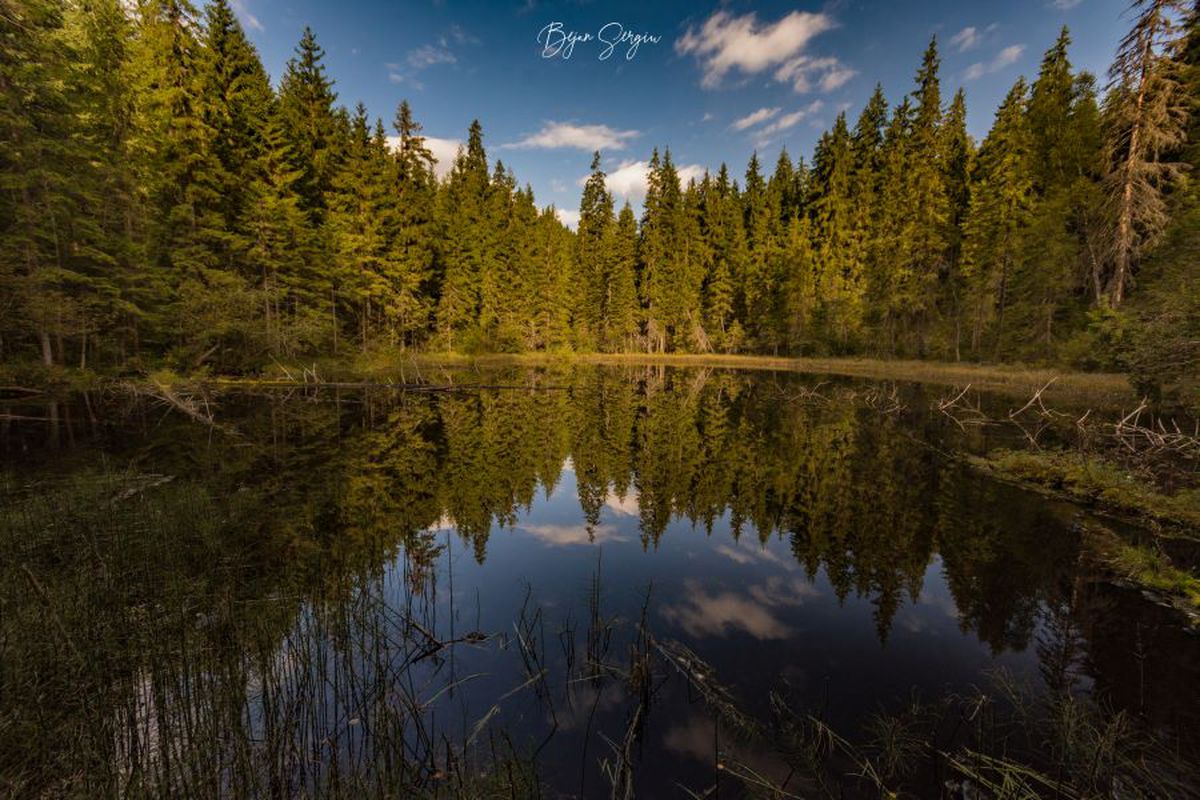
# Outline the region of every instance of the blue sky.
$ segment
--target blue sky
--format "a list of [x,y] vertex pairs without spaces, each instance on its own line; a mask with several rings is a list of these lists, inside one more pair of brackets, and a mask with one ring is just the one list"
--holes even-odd
[[[1072,30],[1072,63],[1102,77],[1125,25],[1126,0],[1012,0],[986,3],[945,0],[832,0],[828,2],[693,2],[586,0],[553,3],[540,0],[339,0],[236,0],[234,5],[273,78],[278,79],[305,25],[315,30],[342,104],[365,103],[371,114],[390,122],[397,102],[407,97],[437,152],[449,158],[473,118],[481,119],[489,156],[512,166],[519,180],[533,185],[540,205],[553,203],[570,220],[593,149],[601,149],[614,192],[637,202],[643,186],[644,164],[654,146],[670,148],[685,177],[725,161],[739,177],[753,150],[770,166],[782,147],[807,159],[818,136],[844,108],[852,121],[878,81],[894,104],[910,89],[922,53],[931,35],[939,36],[945,98],[960,86],[966,87],[970,132],[979,140],[986,132],[997,104],[1019,74],[1031,77],[1063,23]],[[628,59],[629,41],[617,43],[606,60],[599,57],[620,32],[648,35]],[[569,54],[562,37],[571,31],[580,37]]]

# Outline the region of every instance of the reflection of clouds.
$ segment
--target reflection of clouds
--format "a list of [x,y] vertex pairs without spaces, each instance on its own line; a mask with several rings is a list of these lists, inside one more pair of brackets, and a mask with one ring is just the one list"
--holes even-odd
[[752,545],[746,546],[738,542],[733,545],[722,544],[715,548],[715,552],[728,558],[736,563],[743,565],[758,562],[772,564],[788,570],[795,569],[796,565],[794,561],[784,559],[764,546],[756,547]]
[[793,635],[793,629],[777,617],[773,609],[798,606],[806,598],[818,595],[819,591],[814,586],[798,579],[787,579],[781,576],[773,576],[762,583],[751,586],[746,594],[730,591],[708,592],[694,579],[685,580],[684,585],[686,597],[682,603],[664,606],[660,612],[667,621],[682,627],[691,637],[725,636],[733,632],[741,631],[761,640],[783,639]]
[[570,525],[521,523],[517,528],[533,536],[542,542],[551,546],[572,546],[627,541],[627,537],[622,536],[614,526],[603,524],[592,527],[590,535],[586,525],[582,524]]
[[804,599],[820,596],[820,590],[813,584],[797,578],[789,579],[782,576],[771,576],[763,583],[754,585],[750,589],[750,594],[761,603],[771,606],[800,606]]
[[922,588],[914,603],[901,608],[896,615],[894,623],[910,633],[921,635],[936,635],[945,628],[943,618],[961,622],[962,614],[953,596],[944,582],[945,578],[940,556],[935,556],[927,569]]
[[669,751],[680,756],[689,756],[699,760],[711,762],[714,757],[714,739],[713,722],[700,715],[693,715],[684,724],[676,725],[667,730],[663,738],[664,747]]
[[431,532],[450,531],[456,529],[456,522],[447,513],[443,513],[439,520],[426,529]]
[[561,730],[574,730],[584,727],[593,714],[602,714],[620,706],[628,696],[626,689],[620,682],[612,680],[604,681],[600,689],[592,681],[574,680],[568,682],[565,708],[560,708],[553,713],[548,714],[547,722],[557,723]]
[[[668,729],[663,735],[663,746],[670,752],[682,758],[691,758],[711,765],[716,758],[713,719],[694,713],[687,720]],[[727,766],[739,765],[738,774],[745,774],[746,768],[778,785],[784,783],[791,772],[783,762],[759,748],[733,740],[722,732],[719,738],[721,762]],[[707,778],[696,775],[694,779],[703,782]],[[736,777],[731,771],[724,774]],[[695,786],[690,788],[699,790],[703,787]]]
[[936,591],[925,591],[920,594],[917,601],[919,605],[927,606],[940,611],[947,617],[957,620],[961,615],[956,603],[951,595]]
[[640,511],[638,496],[632,491],[628,493],[623,497],[620,497],[610,488],[605,500],[604,505],[614,513],[618,515],[635,517],[639,515]]

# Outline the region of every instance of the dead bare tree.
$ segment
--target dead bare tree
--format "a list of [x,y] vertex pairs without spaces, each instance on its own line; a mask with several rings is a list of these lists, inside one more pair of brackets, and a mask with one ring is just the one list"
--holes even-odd
[[1110,71],[1110,82],[1105,106],[1107,176],[1105,182],[1113,219],[1106,281],[1095,280],[1097,287],[1103,285],[1108,303],[1117,308],[1125,297],[1139,255],[1156,241],[1168,222],[1165,192],[1181,173],[1183,165],[1161,160],[1186,140],[1189,98],[1187,88],[1180,79],[1178,55],[1183,44],[1190,3],[1180,0],[1134,0],[1131,8],[1139,11],[1132,28],[1121,42]]

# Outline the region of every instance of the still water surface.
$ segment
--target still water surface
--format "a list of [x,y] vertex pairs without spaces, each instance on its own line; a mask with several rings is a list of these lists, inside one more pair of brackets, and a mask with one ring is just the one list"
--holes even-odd
[[1200,700],[1196,641],[1132,592],[1108,585],[1089,565],[1079,531],[1091,522],[1079,509],[978,475],[950,453],[985,449],[1011,433],[958,427],[930,409],[937,389],[728,371],[581,368],[568,373],[512,372],[485,378],[491,388],[449,392],[372,390],[230,393],[214,400],[221,429],[210,429],[148,402],[94,399],[41,410],[56,423],[9,423],[1,435],[9,508],[3,546],[41,588],[8,598],[10,642],[57,618],[41,645],[8,644],[16,688],[63,693],[63,718],[35,713],[39,698],[9,694],[2,703],[22,743],[0,731],[5,771],[31,787],[174,787],[165,793],[286,795],[410,781],[434,789],[457,769],[503,770],[506,757],[536,770],[545,796],[610,796],[614,770],[630,777],[639,797],[699,796],[718,783],[723,796],[741,796],[747,788],[729,769],[779,782],[795,780],[779,741],[763,733],[781,706],[818,718],[852,742],[868,743],[876,716],[992,684],[998,672],[1031,686],[1066,684],[1174,734],[1195,729]]

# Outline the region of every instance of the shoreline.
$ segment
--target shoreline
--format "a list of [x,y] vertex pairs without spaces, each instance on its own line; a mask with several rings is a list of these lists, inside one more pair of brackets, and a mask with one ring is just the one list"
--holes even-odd
[[417,377],[422,369],[479,370],[525,367],[566,367],[580,365],[734,369],[900,381],[957,388],[970,384],[973,389],[1024,399],[1053,381],[1046,391],[1047,400],[1114,409],[1137,403],[1138,398],[1126,376],[1119,373],[1089,373],[1063,368],[851,357],[784,357],[753,355],[610,353],[532,353],[472,355],[452,352],[399,353],[393,358],[372,358],[368,360],[316,361],[316,373],[331,377],[299,380],[295,377],[305,372],[305,367],[272,367],[261,377],[213,376],[196,380],[221,386],[390,385]]

